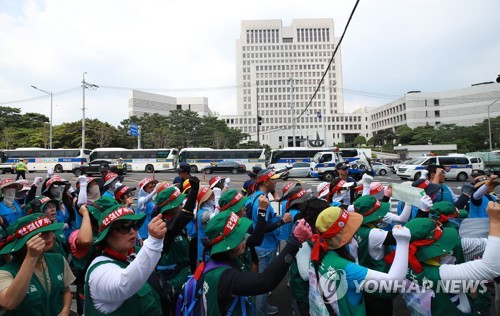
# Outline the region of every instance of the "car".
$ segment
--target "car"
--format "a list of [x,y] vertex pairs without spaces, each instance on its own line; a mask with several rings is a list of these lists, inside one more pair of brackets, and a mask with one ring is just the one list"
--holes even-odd
[[378,162],[372,162],[372,166],[377,175],[385,176],[386,175],[391,171],[391,169],[388,165]]
[[289,171],[289,177],[295,178],[300,177],[309,177],[309,174],[311,170],[310,165],[309,163],[305,163],[299,162],[293,164],[291,169]]
[[201,170],[202,173],[209,174],[216,172],[230,172],[234,174],[242,173],[246,172],[246,168],[245,165],[230,161],[223,161],[215,164],[205,166]]
[[101,167],[108,166],[111,171],[118,174],[125,174],[131,171],[132,166],[125,163],[123,168],[121,172],[118,171],[118,161],[110,159],[96,159],[87,164],[77,165],[73,167],[72,172],[75,176],[79,176],[84,174],[90,176],[94,174],[100,174]]

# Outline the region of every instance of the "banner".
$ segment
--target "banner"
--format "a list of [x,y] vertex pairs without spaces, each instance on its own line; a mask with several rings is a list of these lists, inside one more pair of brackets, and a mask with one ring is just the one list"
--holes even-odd
[[421,197],[425,195],[425,190],[420,188],[410,186],[396,183],[389,184],[392,188],[392,198],[399,200],[414,206],[419,206],[419,202]]

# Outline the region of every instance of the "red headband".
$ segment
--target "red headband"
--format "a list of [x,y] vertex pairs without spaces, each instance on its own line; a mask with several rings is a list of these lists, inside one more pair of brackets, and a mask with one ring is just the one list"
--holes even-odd
[[28,224],[18,229],[15,233],[14,238],[17,239],[23,238],[23,237],[32,232],[41,228],[49,225],[53,223],[47,217],[43,217]]
[[271,177],[275,175],[275,172],[272,170],[267,173],[261,176],[259,180],[259,178],[257,178],[257,183],[265,182],[266,181],[271,178]]
[[121,198],[122,195],[125,194],[128,189],[131,189],[127,186],[124,186],[124,187],[119,190],[119,191],[115,193],[115,195],[117,199]]
[[425,181],[418,185],[417,187],[423,189],[427,188],[429,186],[430,182],[427,180],[425,180]]
[[101,232],[109,226],[115,221],[121,217],[131,214],[135,214],[135,213],[132,209],[126,208],[118,208],[118,209],[112,212],[105,217],[102,221],[102,222],[100,226],[100,230]]
[[323,233],[315,234],[311,237],[314,244],[311,254],[311,260],[318,263],[321,259],[321,253],[327,251],[328,247],[326,240],[331,238],[338,234],[345,226],[349,218],[349,214],[347,210],[342,210],[342,212],[336,221],[332,224],[328,230]]
[[169,199],[166,200],[157,206],[160,208],[160,209],[172,202],[178,197],[180,196],[181,192],[176,187],[174,191],[170,196]]
[[[442,229],[440,223],[436,223],[436,227],[434,231],[434,234],[432,239],[417,240],[409,244],[409,252],[408,261],[412,269],[417,273],[421,273],[423,270],[422,264],[419,261],[416,256],[416,253],[419,247],[427,246],[432,244],[441,238],[442,234]],[[384,260],[391,265],[394,260],[395,255],[395,251],[393,251],[384,256]]]
[[227,221],[224,227],[224,229],[222,233],[216,237],[211,241],[208,243],[212,246],[218,243],[228,236],[236,227],[238,223],[239,219],[239,218],[236,214],[232,212]]
[[381,207],[381,203],[377,200],[376,201],[372,208],[366,212],[360,215],[363,215],[365,217],[372,214],[373,213]]
[[346,182],[344,180],[340,180],[332,189],[330,193],[333,194],[339,191],[343,186]]
[[238,192],[233,198],[232,200],[223,206],[221,208],[222,211],[226,210],[232,206],[236,205],[243,197],[243,195],[242,194]]
[[288,209],[290,205],[291,202],[295,200],[300,198],[305,195],[307,191],[306,190],[302,188],[295,194],[289,198],[286,204],[286,209]]

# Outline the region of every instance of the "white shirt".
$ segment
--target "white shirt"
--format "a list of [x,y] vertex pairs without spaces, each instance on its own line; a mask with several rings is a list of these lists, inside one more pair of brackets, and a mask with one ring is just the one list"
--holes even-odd
[[[150,236],[145,241],[136,258],[125,269],[113,263],[105,263],[95,268],[90,275],[89,282],[90,295],[95,308],[102,313],[109,313],[113,312],[117,309],[128,299],[138,292],[148,279],[160,259],[163,246],[163,240]],[[103,261],[112,260],[108,257],[104,256],[99,256],[92,261],[88,271],[96,263]]]

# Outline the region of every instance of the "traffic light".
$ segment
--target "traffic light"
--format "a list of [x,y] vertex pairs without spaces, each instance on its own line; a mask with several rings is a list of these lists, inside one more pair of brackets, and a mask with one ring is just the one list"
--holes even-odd
[[259,126],[262,125],[262,117],[261,116],[257,116],[258,124]]

